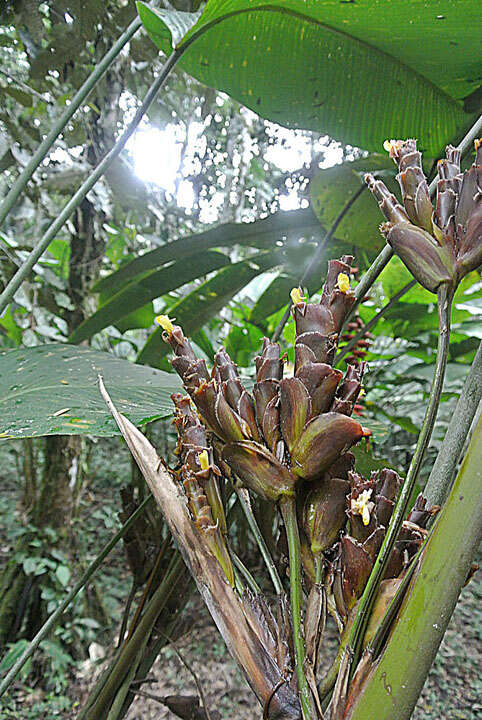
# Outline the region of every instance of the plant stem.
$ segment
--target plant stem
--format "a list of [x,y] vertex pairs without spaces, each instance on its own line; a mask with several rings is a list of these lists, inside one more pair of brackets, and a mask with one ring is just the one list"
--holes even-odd
[[412,280],[390,299],[371,320],[367,322],[355,336],[340,350],[335,359],[334,366],[336,366],[345,356],[378,322],[383,315],[405,294],[413,287],[417,284],[417,280]]
[[[62,114],[53,125],[50,131],[45,137],[6,196],[0,207],[0,228],[5,219],[30,180],[33,174],[45,157],[57,138],[78,109],[84,102],[97,83],[133,36],[141,26],[140,18],[136,17],[101,60],[76,93]],[[152,6],[156,6],[159,2],[153,1]]]
[[117,720],[124,704],[130,689],[131,684],[134,679],[148,640],[148,635],[147,633],[134,660],[131,664],[124,680],[123,681],[121,686],[117,692],[108,714],[106,720]]
[[254,578],[248,569],[241,560],[235,552],[230,547],[230,554],[234,564],[239,571],[244,577],[248,584],[254,594],[260,594],[261,590],[259,586]]
[[89,705],[83,709],[79,716],[79,720],[100,720],[106,717],[107,712],[119,691],[122,691],[124,679],[141,650],[143,650],[155,623],[160,613],[165,606],[170,596],[175,589],[179,578],[184,569],[184,564],[181,556],[177,551],[173,556],[168,570],[164,576],[161,583],[152,596],[134,632],[127,643],[123,646],[115,662],[103,684],[100,693],[94,697]]
[[257,543],[273,583],[276,593],[279,595],[283,593],[283,586],[276,567],[270,553],[263,536],[260,530],[253,512],[249,496],[248,491],[242,488],[235,488],[235,491],[251,530]]
[[322,705],[325,706],[329,703],[325,703],[334,687],[339,671],[343,649],[341,653],[339,650],[330,667],[321,680],[317,688]]
[[153,499],[152,495],[148,495],[141,504],[111,540],[107,543],[99,554],[89,566],[84,574],[75,586],[71,590],[63,601],[47,620],[29,644],[20,657],[11,668],[0,684],[0,697],[4,694],[27,661],[33,654],[41,642],[57,624],[62,614],[82,588],[84,587],[101,564],[105,558],[143,512],[148,504]]
[[360,280],[355,289],[355,302],[352,308],[350,315],[351,316],[362,301],[368,291],[375,282],[394,254],[392,248],[388,245],[386,245],[372,263]]
[[114,146],[105,156],[65,206],[58,216],[51,224],[19,269],[11,279],[0,296],[0,317],[21,284],[28,275],[38,260],[70,216],[120,153],[135,130],[149,107],[184,51],[185,47],[173,51],[162,68],[159,75],[149,89],[140,108],[136,112],[134,118]]
[[324,563],[323,558],[319,555],[315,555],[314,561],[315,569],[315,583],[318,584],[323,582],[324,578]]
[[421,545],[415,556],[411,559],[410,564],[394,596],[388,606],[376,631],[374,636],[369,644],[373,660],[377,658],[388,634],[390,628],[399,610],[411,581],[415,569],[423,551],[424,545]]
[[300,699],[304,720],[311,720],[311,700],[309,688],[304,669],[305,653],[306,655],[302,626],[302,598],[300,541],[296,513],[296,499],[291,497],[283,497],[280,502],[280,507],[285,525],[287,537],[289,554],[290,595],[293,631],[293,635],[296,669]]
[[118,638],[117,649],[120,648],[124,640],[127,628],[128,621],[131,608],[137,589],[135,578],[133,578],[131,587],[124,610],[120,629]]
[[[362,184],[361,186],[348,201],[335,219],[328,232],[321,240],[313,256],[304,271],[298,282],[301,287],[312,269],[318,261],[327,244],[333,236],[341,222],[365,189],[366,185]],[[289,318],[291,310],[291,305],[288,305],[283,316],[273,334],[271,341],[274,342],[278,341],[284,327]]]
[[369,618],[371,609],[381,580],[407,511],[409,501],[433,430],[441,395],[449,347],[451,303],[454,291],[445,284],[439,288],[438,295],[439,329],[438,345],[436,362],[430,395],[423,422],[409,469],[395,506],[386,535],[359,604],[348,641],[348,647],[354,652],[354,661],[351,668],[354,670],[360,655],[361,645]]
[[482,342],[481,342],[465,382],[455,409],[447,429],[441,446],[424,490],[424,494],[431,505],[436,504],[441,505],[445,501],[455,474],[457,464],[466,441],[473,421],[482,397]]

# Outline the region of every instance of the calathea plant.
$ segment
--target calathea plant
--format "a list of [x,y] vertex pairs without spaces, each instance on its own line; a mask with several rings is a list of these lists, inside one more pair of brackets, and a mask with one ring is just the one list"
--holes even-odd
[[[285,372],[287,366],[279,345],[264,338],[259,356],[255,358],[256,377],[252,394],[244,385],[234,364],[223,347],[217,352],[211,373],[204,359],[198,359],[188,339],[167,315],[157,318],[174,353],[172,364],[182,379],[187,395],[173,395],[180,465],[169,471],[142,434],[115,410],[102,385],[103,392],[128,443],[160,505],[201,592],[229,648],[261,702],[267,718],[324,718],[322,703],[334,684],[329,679],[322,683],[323,692],[318,692],[317,663],[326,612],[331,612],[345,638],[385,536],[402,480],[394,471],[385,469],[366,479],[358,475],[350,448],[371,433],[351,416],[361,390],[365,363],[348,366],[345,374],[332,367],[340,333],[356,299],[350,284],[352,256],[330,261],[319,304],[306,302],[299,287],[292,290],[292,313],[295,323],[294,370],[291,376]],[[290,605],[281,587],[274,600],[245,589],[230,556],[224,487],[230,483],[278,505],[284,522],[289,558]],[[431,513],[421,499],[401,527],[387,566],[369,633],[376,632],[377,619],[403,578],[426,533],[424,528]],[[345,690],[336,689],[333,702],[333,718],[344,704]]]

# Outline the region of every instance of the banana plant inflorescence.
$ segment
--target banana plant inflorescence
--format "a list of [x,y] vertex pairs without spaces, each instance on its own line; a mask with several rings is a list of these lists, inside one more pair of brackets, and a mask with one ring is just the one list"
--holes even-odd
[[[390,153],[399,166],[403,208],[378,180],[366,178],[389,221],[381,230],[419,282],[439,296],[440,334],[439,355],[427,412],[409,473],[405,481],[394,471],[386,468],[365,478],[357,472],[350,448],[371,434],[352,415],[362,384],[366,364],[348,365],[345,374],[333,367],[339,336],[357,298],[351,286],[353,257],[330,261],[319,304],[306,302],[299,287],[292,290],[292,314],[295,322],[294,365],[291,372],[278,344],[265,339],[255,362],[254,392],[249,393],[224,347],[217,351],[212,372],[196,354],[181,327],[164,314],[157,319],[174,354],[172,365],[180,376],[187,395],[173,395],[180,465],[162,476],[172,486],[182,521],[173,519],[172,497],[168,502],[156,485],[162,462],[153,470],[155,452],[109,404],[177,538],[203,595],[231,651],[263,705],[265,718],[344,718],[347,699],[352,703],[362,672],[349,685],[363,648],[369,647],[357,669],[362,670],[374,660],[373,647],[380,651],[380,629],[393,619],[393,609],[408,585],[415,556],[419,557],[428,533],[427,526],[439,507],[430,507],[421,495],[408,513],[408,503],[432,429],[440,397],[447,354],[451,297],[462,276],[481,262],[480,223],[480,143],[474,165],[462,175],[457,151],[448,147],[446,160],[440,162],[437,204],[434,212],[414,141],[390,143]],[[282,592],[273,600],[244,588],[230,551],[225,489],[231,484],[277,505],[284,522],[289,558],[290,608]],[[339,661],[331,678],[317,685],[317,661],[327,612],[335,618],[341,637]],[[338,664],[340,668],[329,710],[322,709],[336,678]],[[211,559],[204,567],[196,553]],[[225,601],[213,603],[214,594]],[[178,530],[186,522],[189,530]],[[241,630],[246,619],[249,630]]]

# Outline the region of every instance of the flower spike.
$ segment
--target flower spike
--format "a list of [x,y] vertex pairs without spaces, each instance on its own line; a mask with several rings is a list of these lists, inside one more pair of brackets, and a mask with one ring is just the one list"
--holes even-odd
[[476,158],[474,164],[462,174],[460,168],[460,151],[449,145],[446,149],[446,158],[439,161],[436,205],[432,206],[419,152],[415,140],[396,140],[386,141],[384,146],[399,168],[398,179],[402,193],[403,208],[382,182],[367,174],[365,180],[388,221],[380,227],[388,242],[419,283],[429,291],[436,293],[442,284],[455,289],[465,275],[482,264],[482,154],[480,141],[475,141]]

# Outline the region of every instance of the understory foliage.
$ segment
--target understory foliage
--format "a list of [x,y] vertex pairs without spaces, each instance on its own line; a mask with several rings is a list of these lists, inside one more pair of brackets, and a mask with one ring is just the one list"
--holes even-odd
[[[368,706],[380,720],[409,719],[464,582],[480,532],[480,432],[473,421],[481,395],[482,205],[480,89],[475,71],[481,14],[473,0],[433,6],[401,0],[334,3],[322,0],[206,0],[82,2],[14,0],[0,5],[0,438],[1,446],[0,715],[122,719],[143,692],[159,653],[190,624],[195,585],[256,697],[264,719],[363,720]],[[178,717],[218,720],[219,708],[208,709],[201,695],[155,697]],[[338,651],[329,663],[325,626],[337,626]],[[440,607],[418,605],[427,575]],[[458,522],[452,483],[466,505],[466,524]],[[123,434],[133,458],[113,434]],[[458,538],[456,564],[449,538]]]

